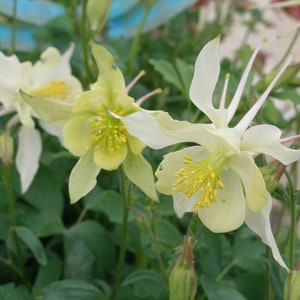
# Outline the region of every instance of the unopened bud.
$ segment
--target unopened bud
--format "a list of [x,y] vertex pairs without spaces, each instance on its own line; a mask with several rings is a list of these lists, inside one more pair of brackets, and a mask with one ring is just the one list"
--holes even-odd
[[295,266],[291,274],[289,274],[285,282],[284,289],[284,300],[299,300],[300,298],[300,262],[298,262]]
[[189,238],[188,240],[185,236],[184,239],[181,256],[179,258],[171,273],[169,278],[170,292],[170,300],[191,300],[195,299],[196,294],[197,290],[197,278],[195,273],[194,264],[194,260],[193,249],[196,243],[195,239]]
[[100,32],[103,28],[107,22],[110,13],[111,1],[112,0],[89,0],[87,4],[87,15],[91,30],[93,31]]
[[0,135],[0,157],[2,161],[5,165],[7,165],[12,161],[13,153],[13,140],[11,136],[5,135]]

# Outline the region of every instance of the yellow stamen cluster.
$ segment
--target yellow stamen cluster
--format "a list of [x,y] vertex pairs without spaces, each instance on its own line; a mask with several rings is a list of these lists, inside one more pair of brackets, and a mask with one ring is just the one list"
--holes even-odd
[[[115,154],[121,146],[123,144],[127,142],[127,137],[128,133],[123,123],[118,119],[112,116],[109,112],[105,106],[99,110],[99,116],[93,119],[92,120],[90,125],[92,129],[89,133],[93,135],[93,143],[97,145],[93,148],[96,150],[100,147],[106,148],[111,155]],[[119,107],[119,111],[113,112],[120,116],[121,107]]]
[[190,156],[186,155],[184,158],[183,162],[186,166],[178,171],[176,174],[177,179],[173,185],[172,193],[174,194],[185,195],[181,201],[181,205],[187,200],[196,194],[199,194],[199,198],[194,205],[194,210],[196,211],[200,208],[204,208],[209,207],[212,203],[217,201],[218,189],[222,189],[224,186],[220,178],[220,174],[224,163],[225,157],[222,155],[212,155],[205,159],[199,162],[194,162]]
[[54,98],[60,100],[64,100],[67,98],[68,92],[68,88],[67,84],[63,81],[52,81],[47,85],[43,86],[33,90],[31,94],[37,97],[44,98]]

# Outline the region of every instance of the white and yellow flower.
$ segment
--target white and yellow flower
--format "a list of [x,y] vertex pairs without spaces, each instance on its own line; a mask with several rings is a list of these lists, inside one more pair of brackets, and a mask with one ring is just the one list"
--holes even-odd
[[[288,64],[290,59],[285,64],[273,80],[270,85],[253,106],[235,126],[229,127],[231,121],[239,104],[249,72],[260,47],[256,49],[251,57],[230,104],[225,109],[225,97],[229,75],[227,79],[218,109],[213,106],[213,92],[219,76],[220,67],[218,52],[219,37],[204,46],[197,59],[193,78],[190,89],[190,97],[192,101],[212,122],[211,124],[193,124],[188,122],[172,120],[167,113],[161,113],[154,117],[142,111],[122,119],[128,131],[153,148],[160,148],[179,142],[193,142],[195,145],[166,155],[156,173],[158,180],[155,187],[162,193],[172,195],[174,202],[174,208],[178,216],[182,217],[186,212],[196,212],[204,225],[214,232],[226,232],[237,229],[244,222],[262,238],[263,242],[271,247],[275,259],[283,266],[287,268],[279,253],[271,230],[269,217],[271,206],[271,197],[266,188],[263,177],[253,158],[253,154],[263,153],[271,156],[284,164],[289,164],[300,159],[300,151],[287,148],[283,146],[280,139],[281,132],[276,126],[266,125],[250,126],[255,116],[263,104],[278,79]],[[149,131],[153,134],[144,134]]]
[[74,203],[93,189],[96,183],[96,178],[101,170],[115,170],[122,165],[126,176],[153,200],[158,200],[154,184],[154,178],[151,166],[144,158],[141,153],[145,146],[140,140],[129,134],[122,121],[122,117],[142,110],[138,104],[127,93],[131,86],[126,88],[122,73],[115,64],[112,56],[104,47],[91,43],[92,53],[96,61],[99,71],[98,81],[91,85],[90,90],[83,92],[78,95],[74,104],[59,103],[53,100],[43,101],[35,93],[31,96],[22,93],[24,98],[35,110],[39,117],[49,122],[63,127],[63,137],[64,145],[71,153],[80,158],[71,173],[69,181],[69,190],[71,203]]
[[[7,124],[7,132],[11,127],[20,122],[21,126],[18,133],[18,148],[16,156],[16,165],[20,175],[21,187],[22,192],[26,191],[30,185],[37,171],[39,164],[39,158],[41,153],[42,145],[39,132],[35,128],[33,117],[36,116],[31,108],[22,98],[19,93],[20,88],[27,93],[43,98],[52,99],[56,101],[69,103],[73,102],[76,94],[82,90],[80,82],[71,74],[70,60],[74,47],[73,44],[62,56],[56,48],[51,47],[41,54],[41,58],[34,65],[28,61],[21,63],[16,55],[10,56],[6,56],[0,52],[0,102],[2,105],[0,109],[0,116],[9,115],[11,117]],[[51,134],[61,137],[61,130],[40,120],[40,125]]]

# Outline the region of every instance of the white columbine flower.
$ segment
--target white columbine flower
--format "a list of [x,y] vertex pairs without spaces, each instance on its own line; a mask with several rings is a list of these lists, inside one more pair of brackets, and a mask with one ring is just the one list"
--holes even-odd
[[[73,102],[76,94],[82,90],[80,82],[71,74],[70,59],[74,48],[73,44],[62,56],[56,48],[51,47],[41,54],[41,59],[34,64],[28,61],[21,63],[16,55],[10,56],[6,56],[0,52],[0,116],[10,115],[11,117],[7,124],[7,131],[9,132],[11,127],[20,122],[21,124],[18,134],[18,148],[16,156],[16,166],[20,175],[22,193],[27,191],[37,171],[42,147],[41,138],[38,130],[34,128],[34,122],[32,117],[36,116],[28,104],[22,98],[19,93],[20,88],[26,92],[39,97],[50,99],[61,102]],[[61,137],[61,130],[54,126],[40,120],[40,125],[51,134]]]
[[253,158],[254,154],[263,153],[271,156],[286,165],[300,159],[300,151],[287,148],[282,145],[280,138],[281,132],[277,127],[270,125],[259,125],[250,127],[255,116],[261,107],[278,79],[287,66],[291,58],[287,61],[266,90],[252,107],[234,127],[228,127],[239,104],[248,75],[260,47],[255,50],[243,74],[235,94],[229,106],[225,109],[225,97],[229,76],[227,76],[219,108],[214,108],[212,99],[213,92],[219,76],[220,67],[218,51],[219,37],[204,46],[196,61],[194,75],[190,89],[190,97],[192,101],[212,122],[211,124],[193,124],[188,122],[172,120],[166,113],[161,113],[155,117],[143,112],[138,112],[123,119],[128,131],[152,148],[160,148],[179,142],[192,142],[196,144],[178,151],[167,154],[156,172],[158,179],[156,186],[161,193],[173,195],[175,211],[180,218],[186,212],[196,212],[204,225],[214,232],[226,232],[237,229],[245,221],[248,226],[262,238],[263,242],[271,247],[274,258],[282,266],[288,269],[281,257],[272,234],[269,217],[272,204],[272,199],[266,188],[263,177]]

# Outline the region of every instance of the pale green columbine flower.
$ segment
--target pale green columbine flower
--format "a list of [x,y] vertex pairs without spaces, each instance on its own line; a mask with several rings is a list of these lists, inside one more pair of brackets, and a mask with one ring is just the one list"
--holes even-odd
[[[35,123],[33,119],[36,116],[29,105],[23,100],[19,93],[20,89],[37,97],[46,98],[69,103],[73,101],[76,94],[82,90],[80,82],[71,74],[70,59],[75,45],[72,45],[62,56],[56,48],[50,47],[41,54],[41,58],[34,64],[28,61],[22,62],[15,55],[7,56],[0,52],[0,117],[6,115],[11,117],[6,125],[6,134],[9,134],[12,127],[20,122],[21,124],[18,131],[18,147],[16,157],[16,166],[20,175],[21,191],[25,193],[32,181],[39,167],[39,159],[42,149],[42,144],[39,131],[35,129]],[[51,134],[60,137],[62,136],[61,130],[52,125],[39,120],[39,125]]]
[[233,128],[228,126],[234,115],[240,101],[249,72],[260,47],[256,49],[251,57],[231,102],[225,109],[225,97],[229,76],[226,76],[226,82],[218,109],[213,106],[213,92],[219,76],[220,67],[218,52],[219,37],[204,46],[197,59],[193,78],[190,89],[190,97],[192,101],[212,122],[211,124],[192,124],[188,122],[172,120],[166,113],[161,113],[155,117],[143,112],[139,112],[124,118],[123,122],[130,133],[141,139],[144,143],[153,148],[160,148],[179,142],[193,142],[197,146],[191,146],[166,155],[156,173],[158,179],[156,186],[161,193],[173,195],[175,211],[180,218],[186,212],[195,212],[206,226],[214,232],[227,232],[238,228],[245,221],[247,225],[261,237],[264,242],[272,248],[274,258],[283,266],[287,268],[279,253],[271,230],[269,216],[271,208],[271,197],[267,189],[262,175],[254,160],[253,155],[259,153],[263,153],[271,156],[284,164],[290,164],[300,158],[300,151],[287,148],[282,146],[280,138],[281,132],[277,127],[269,125],[260,125],[249,127],[276,82],[289,63],[289,59],[273,80],[270,85],[253,106]]
[[122,73],[115,64],[112,56],[104,47],[91,43],[92,53],[96,61],[99,71],[98,79],[91,87],[89,91],[82,92],[78,95],[74,104],[68,104],[51,101],[42,101],[38,98],[23,94],[24,99],[30,104],[41,118],[52,123],[63,126],[63,135],[64,145],[71,153],[80,158],[70,174],[69,189],[71,203],[74,203],[93,189],[96,183],[96,178],[101,169],[108,170],[114,170],[122,165],[127,177],[152,199],[157,201],[157,196],[154,185],[154,178],[151,166],[144,158],[141,153],[145,146],[140,140],[129,134],[122,121],[122,117],[142,110],[136,102],[127,93],[131,86],[126,87]]

